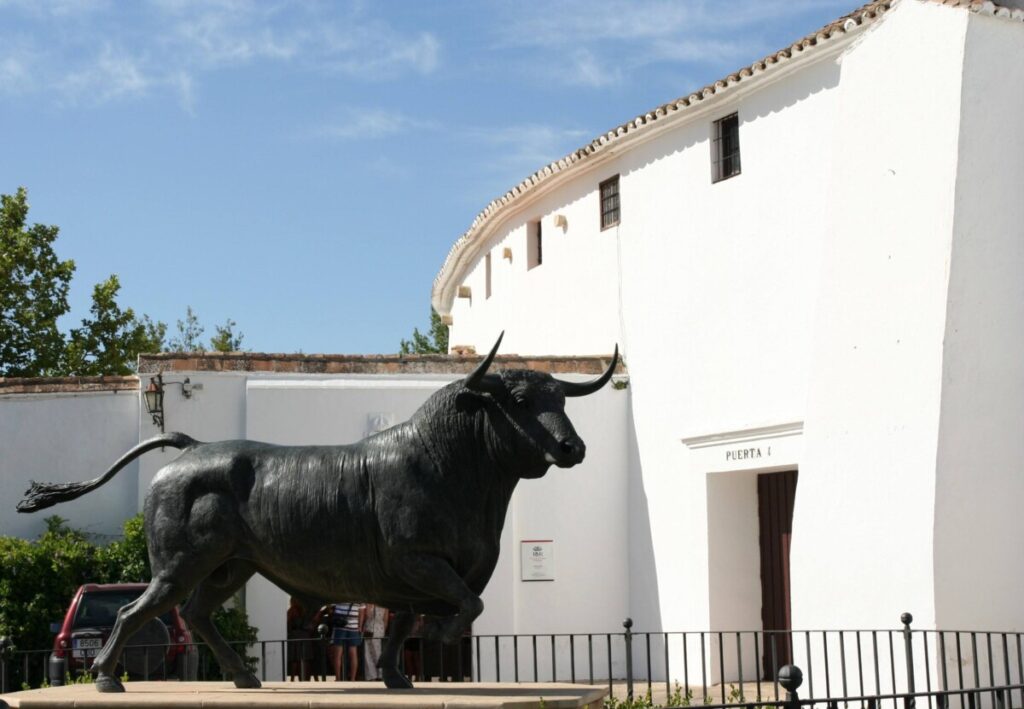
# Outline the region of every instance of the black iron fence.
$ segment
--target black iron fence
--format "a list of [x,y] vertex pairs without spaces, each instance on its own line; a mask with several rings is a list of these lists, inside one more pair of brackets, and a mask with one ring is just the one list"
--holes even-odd
[[[801,703],[873,709],[946,709],[950,706],[967,709],[1024,707],[1024,632],[914,630],[910,614],[903,614],[901,628],[864,630],[635,632],[628,618],[621,632],[514,635],[473,635],[450,647],[418,637],[408,640],[401,658],[405,671],[415,681],[561,682],[607,684],[611,696],[630,701],[649,696],[652,703],[664,705],[747,706],[781,705],[787,703],[787,669],[799,667]],[[260,679],[335,679],[324,640],[265,640],[243,648]],[[22,652],[0,647],[0,693],[62,681],[74,681],[82,674],[52,661],[49,650]],[[188,676],[180,676],[162,660],[166,648],[135,647],[126,652],[144,654],[132,664],[136,674],[155,679],[222,680],[217,667],[206,660],[208,653],[193,653],[199,661]],[[338,675],[348,676],[347,666]]]

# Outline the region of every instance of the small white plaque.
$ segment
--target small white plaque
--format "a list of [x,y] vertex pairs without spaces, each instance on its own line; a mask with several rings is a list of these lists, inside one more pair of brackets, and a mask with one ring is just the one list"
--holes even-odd
[[521,581],[525,582],[540,581],[554,581],[553,540],[521,540]]

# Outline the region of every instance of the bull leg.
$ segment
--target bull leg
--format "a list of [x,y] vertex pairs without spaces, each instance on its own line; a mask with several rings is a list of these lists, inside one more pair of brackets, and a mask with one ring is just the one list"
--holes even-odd
[[388,689],[410,689],[414,686],[409,680],[399,669],[399,658],[404,646],[405,641],[411,632],[415,622],[415,613],[406,611],[402,612],[396,612],[389,626],[387,637],[377,664],[381,671],[381,677]]
[[182,610],[182,615],[189,624],[206,641],[222,669],[230,674],[237,688],[258,688],[262,685],[252,672],[247,669],[242,658],[230,646],[219,633],[212,621],[211,615],[240,588],[244,585],[254,572],[253,568],[247,561],[233,560],[222,565],[198,585]]
[[93,665],[93,670],[96,674],[96,685],[99,692],[124,692],[124,686],[114,674],[115,667],[123,649],[124,643],[148,621],[170,610],[187,592],[187,588],[164,577],[155,577],[137,601],[120,608],[110,638],[98,655]]
[[429,634],[447,644],[457,643],[465,631],[469,629],[473,621],[482,613],[484,605],[478,595],[471,590],[447,561],[435,556],[421,554],[405,556],[397,566],[396,572],[404,581],[420,591],[454,606],[458,609],[456,616],[431,621],[428,627]]

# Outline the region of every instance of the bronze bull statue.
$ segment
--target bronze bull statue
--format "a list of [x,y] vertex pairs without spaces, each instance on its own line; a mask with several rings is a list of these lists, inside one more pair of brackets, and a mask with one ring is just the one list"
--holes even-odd
[[281,446],[245,440],[202,443],[178,432],[149,439],[130,450],[102,476],[82,483],[33,484],[17,510],[29,513],[85,494],[105,483],[133,459],[157,447],[175,447],[184,452],[157,473],[144,504],[144,519],[153,579],[139,599],[120,609],[112,634],[92,665],[99,692],[125,691],[114,672],[127,639],[147,622],[189,597],[182,613],[240,688],[256,688],[261,684],[215,629],[210,615],[257,572],[314,609],[329,599],[357,599],[387,607],[396,613],[378,665],[388,688],[410,688],[412,683],[399,671],[398,656],[418,614],[428,614],[427,635],[450,643],[457,641],[484,609],[480,596],[495,569],[508,504],[519,479],[542,477],[551,465],[570,468],[584,460],[585,446],[564,411],[565,398],[595,393],[610,380],[618,359],[617,347],[605,374],[588,383],[570,383],[528,369],[488,373],[502,337],[473,373],[436,391],[409,420],[349,446]]

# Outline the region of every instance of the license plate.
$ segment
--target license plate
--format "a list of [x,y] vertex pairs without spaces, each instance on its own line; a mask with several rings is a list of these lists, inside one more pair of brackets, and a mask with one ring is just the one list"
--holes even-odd
[[102,638],[76,638],[73,642],[74,649],[97,649],[102,647],[103,643]]
[[72,656],[78,658],[91,658],[96,657],[99,651],[98,649],[77,649],[72,651]]

